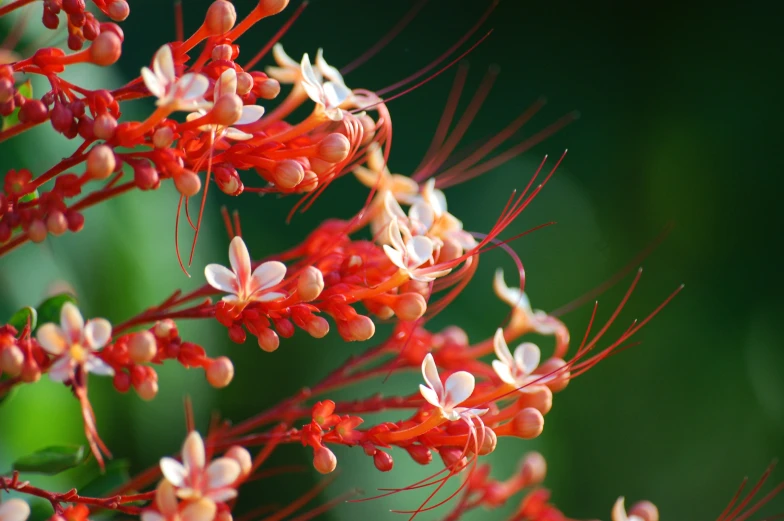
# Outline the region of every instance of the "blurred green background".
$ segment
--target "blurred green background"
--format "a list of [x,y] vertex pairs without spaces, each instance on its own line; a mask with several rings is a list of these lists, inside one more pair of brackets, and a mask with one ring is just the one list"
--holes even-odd
[[[495,31],[469,58],[471,69],[466,95],[474,91],[488,65],[499,64],[502,73],[463,144],[466,151],[491,136],[543,94],[551,102],[512,142],[522,140],[574,108],[582,118],[528,153],[482,177],[447,191],[451,211],[472,231],[487,231],[513,189],[523,187],[543,155],[570,151],[557,175],[506,236],[554,219],[558,224],[513,243],[528,272],[527,290],[535,306],[550,311],[585,293],[623,267],[672,221],[675,229],[646,261],[643,278],[615,333],[656,307],[682,281],[687,289],[640,333],[643,344],[601,364],[557,395],[541,438],[532,442],[504,439],[489,460],[501,479],[512,473],[521,454],[533,447],[547,456],[553,499],[571,517],[607,519],[615,497],[654,500],[665,520],[715,519],[746,474],[755,479],[775,457],[784,455],[784,339],[781,329],[782,303],[780,180],[780,19],[760,6],[732,9],[688,7],[671,1],[650,6],[611,2],[502,2],[479,32]],[[180,272],[174,256],[173,237],[176,197],[170,185],[156,193],[133,194],[88,212],[84,232],[29,245],[0,261],[0,318],[40,299],[51,283],[67,280],[78,291],[84,313],[120,322],[179,288],[196,287],[205,262],[225,262],[227,242],[217,211],[222,203],[241,210],[244,235],[255,258],[295,243],[326,216],[348,216],[360,206],[366,191],[348,176],[334,184],[309,212],[286,224],[283,218],[297,199],[246,195],[234,200],[212,190],[191,280]],[[233,359],[238,370],[233,384],[221,393],[208,388],[201,372],[168,365],[160,371],[161,392],[152,404],[116,393],[108,380],[91,379],[91,395],[104,439],[119,457],[129,457],[138,471],[178,448],[184,434],[182,398],[193,397],[202,431],[214,410],[239,421],[317,379],[364,345],[343,345],[335,332],[319,342],[299,333],[270,355],[252,345],[230,345],[218,323],[182,324],[183,335]],[[361,54],[414,5],[407,1],[314,0],[282,41],[292,57],[324,47],[329,62],[340,67]],[[425,66],[463,34],[487,7],[487,2],[432,0],[397,40],[346,78],[348,86],[381,89]],[[15,457],[50,444],[83,441],[77,403],[65,388],[45,380],[23,389],[0,407],[0,469],[6,470]],[[428,147],[454,75],[453,70],[390,104],[395,129],[391,166],[395,172],[410,173]],[[163,42],[174,38],[170,1],[133,1],[121,63],[111,71],[76,70],[81,82],[117,86],[136,74]],[[499,251],[484,256],[474,283],[431,327],[459,324],[474,342],[491,335],[508,311],[491,293],[491,275],[497,265],[513,268],[509,257]],[[340,474],[321,499],[330,498],[359,485],[369,494],[377,487],[407,485],[432,473],[395,452],[395,470],[383,476],[359,450],[337,450]],[[0,146],[3,170],[25,166],[38,173],[74,148],[46,128]],[[287,447],[272,462],[304,464],[304,474],[264,481],[241,498],[244,509],[297,496],[318,481],[304,448]],[[389,509],[417,507],[417,497],[395,496],[384,500],[342,505],[324,519],[400,519]],[[419,377],[413,373],[384,383],[376,381],[342,396],[411,392]],[[240,41],[244,56],[250,57],[283,22],[280,17],[262,23]],[[591,311],[586,306],[563,317],[576,337],[581,337]],[[208,1],[184,1],[186,28],[195,29]],[[608,317],[629,278],[600,297],[600,316]],[[40,482],[66,487],[85,477],[67,476]],[[148,102],[128,106],[126,115],[146,113]],[[478,514],[472,519],[503,519],[501,513]],[[764,512],[784,512],[781,498]],[[254,3],[236,1],[240,15]]]

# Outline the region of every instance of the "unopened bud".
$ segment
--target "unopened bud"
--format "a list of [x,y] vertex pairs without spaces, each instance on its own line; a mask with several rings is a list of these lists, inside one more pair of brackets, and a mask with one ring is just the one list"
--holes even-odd
[[24,362],[24,354],[18,346],[12,345],[0,351],[0,369],[12,377],[16,377],[21,373]]
[[432,452],[426,447],[422,445],[411,445],[405,448],[413,460],[421,465],[428,465],[432,460]]
[[[48,108],[39,100],[26,100],[21,107],[19,113],[19,121],[25,123],[40,123],[44,121],[48,118]],[[17,103],[21,102],[17,99]]]
[[180,511],[179,516],[181,521],[214,521],[217,509],[216,503],[212,500],[207,498],[202,498],[196,501],[190,502]]
[[319,182],[319,178],[314,172],[310,170],[306,170],[302,181],[299,185],[299,190],[303,192],[310,192],[314,190],[318,187]]
[[459,472],[465,468],[467,464],[467,459],[462,449],[451,447],[443,447],[439,449],[439,454],[446,468],[453,470],[455,472]]
[[[480,444],[478,450],[478,455],[486,455],[492,453],[495,449],[497,445],[497,436],[491,428],[484,426],[481,432],[477,432]],[[473,444],[469,448],[473,449]]]
[[166,319],[156,323],[153,329],[153,332],[156,337],[163,340],[169,340],[172,336],[176,336],[177,330],[175,323],[170,319]]
[[530,452],[524,456],[521,468],[522,477],[526,487],[527,486],[537,485],[543,482],[546,475],[547,467],[545,458],[539,452]]
[[324,281],[322,272],[317,267],[309,266],[303,270],[298,279],[297,288],[298,295],[301,301],[305,302],[309,302],[315,299],[320,295],[324,288]]
[[318,175],[322,175],[335,165],[318,157],[310,157],[310,169]]
[[396,298],[393,308],[396,315],[403,321],[413,321],[419,319],[425,312],[427,308],[427,304],[425,299],[420,293],[403,293]]
[[143,331],[142,332],[134,333],[131,337],[128,344],[128,353],[131,360],[136,363],[145,363],[151,361],[155,356],[157,352],[157,345],[155,337],[150,331]]
[[134,175],[134,182],[139,189],[144,190],[149,190],[157,188],[160,183],[160,178],[157,170],[153,166],[146,164],[138,164],[133,167]]
[[34,219],[29,225],[27,231],[28,236],[30,240],[36,243],[41,243],[46,239],[48,230],[46,225],[43,221],[39,219]]
[[120,57],[122,50],[122,42],[119,36],[111,31],[106,31],[98,35],[90,47],[90,58],[92,63],[101,66],[108,66],[114,64]]
[[278,349],[280,344],[280,340],[276,332],[268,328],[266,328],[259,331],[258,338],[258,344],[261,349],[267,352],[272,352]]
[[92,178],[100,180],[108,178],[116,168],[116,160],[114,152],[108,145],[99,145],[92,148],[87,157],[87,172]]
[[378,450],[373,457],[374,464],[377,469],[382,472],[387,472],[392,470],[394,462],[392,457],[390,454],[380,450]]
[[136,391],[140,398],[146,401],[150,401],[155,398],[157,394],[159,389],[157,381],[150,379],[142,381],[139,385],[135,386]]
[[375,131],[376,125],[375,121],[367,114],[363,114],[358,117],[363,129],[363,137],[361,145],[366,145],[370,143],[375,135]]
[[130,13],[130,9],[128,3],[124,0],[112,0],[107,6],[107,11],[109,16],[112,20],[119,21],[124,21],[128,17]]
[[227,44],[223,44],[219,45],[216,45],[213,49],[211,56],[213,61],[230,61],[233,55],[233,51],[231,45]]
[[303,180],[305,172],[303,166],[297,161],[291,159],[287,159],[280,162],[273,173],[273,177],[275,180],[275,184],[282,188],[287,189],[295,187]]
[[210,34],[215,35],[223,34],[231,30],[236,22],[237,16],[236,11],[233,4],[225,0],[217,0],[210,5],[205,18],[205,25]]
[[200,191],[201,185],[201,180],[197,174],[188,170],[184,170],[174,176],[174,184],[177,189],[183,196],[188,197],[194,196]]
[[463,346],[468,345],[469,338],[466,332],[462,328],[452,325],[454,326],[449,326],[443,329],[440,334],[443,338],[445,343],[454,344],[454,345]]
[[31,360],[26,360],[26,364],[23,364],[22,371],[20,376],[23,382],[28,383],[33,383],[38,381],[41,377],[42,373],[39,366],[34,360],[30,359]]
[[96,138],[106,140],[111,139],[114,135],[118,124],[116,119],[110,113],[104,113],[95,118],[93,129],[93,133]]
[[169,127],[161,127],[154,132],[152,140],[153,144],[156,148],[168,148],[173,143],[174,139],[174,131]]
[[62,235],[64,233],[68,230],[68,223],[64,214],[61,211],[55,210],[50,212],[46,220],[46,226],[49,233],[56,236]]
[[659,521],[659,514],[658,509],[654,504],[649,501],[641,501],[636,503],[629,509],[628,514],[629,518],[636,516],[645,521]]
[[230,126],[239,120],[242,115],[243,105],[242,100],[235,94],[223,94],[215,103],[212,113],[216,123],[223,126]]
[[337,459],[333,452],[325,446],[319,446],[314,452],[313,465],[316,470],[322,474],[328,474],[334,471],[337,465]]
[[271,78],[267,78],[256,85],[256,91],[261,98],[269,100],[276,98],[279,94],[281,89],[280,84],[277,80]]
[[349,330],[352,336],[349,340],[358,341],[363,341],[372,338],[375,332],[375,324],[368,316],[359,315],[348,322]]
[[522,393],[519,399],[519,403],[524,407],[531,407],[536,409],[544,415],[548,413],[552,408],[553,396],[552,392],[546,385],[534,385],[536,386],[526,388],[524,393]]
[[252,470],[252,459],[250,453],[244,448],[240,446],[232,446],[223,456],[234,460],[239,464],[241,471],[241,477],[243,478],[248,476]]
[[550,358],[540,365],[535,372],[533,376],[540,375],[550,375],[544,383],[554,392],[560,391],[568,386],[571,372],[563,368],[568,364],[565,361],[559,358]]
[[237,95],[243,96],[251,91],[254,85],[253,78],[249,73],[245,72],[237,73]]
[[318,150],[319,157],[324,160],[332,163],[336,163],[342,161],[348,156],[350,149],[350,142],[343,134],[337,133],[332,133],[325,138],[319,143]]
[[212,361],[207,368],[206,375],[208,381],[214,388],[223,388],[229,385],[233,378],[234,374],[234,367],[230,359],[224,356],[222,356]]
[[0,78],[0,103],[5,103],[13,99],[15,94],[15,87],[13,82],[8,78]]
[[221,191],[226,194],[232,196],[240,195],[244,190],[244,186],[236,169],[235,169],[229,165],[219,165],[214,168],[215,181]]
[[525,439],[532,439],[537,437],[543,432],[544,424],[544,419],[542,413],[536,409],[529,407],[518,412],[512,420],[507,424],[510,428],[508,434]]
[[317,339],[322,338],[328,334],[330,328],[329,323],[326,319],[322,317],[314,316],[306,325],[305,329],[312,337]]

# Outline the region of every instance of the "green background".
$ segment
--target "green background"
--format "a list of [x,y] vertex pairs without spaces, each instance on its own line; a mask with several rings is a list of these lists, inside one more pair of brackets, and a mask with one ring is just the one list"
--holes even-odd
[[[506,235],[552,220],[558,224],[513,243],[528,272],[527,290],[535,306],[549,311],[579,297],[621,269],[671,222],[675,229],[646,261],[642,280],[615,333],[656,306],[683,281],[687,289],[640,333],[643,344],[601,364],[558,394],[541,438],[532,442],[503,439],[491,460],[498,478],[509,476],[522,452],[534,447],[547,457],[553,499],[570,517],[607,519],[616,496],[655,501],[665,520],[715,519],[746,474],[755,479],[784,448],[784,351],[781,329],[780,211],[780,30],[776,17],[763,6],[711,10],[668,3],[644,6],[615,3],[502,2],[478,34],[495,31],[473,54],[465,97],[475,89],[488,65],[499,64],[502,73],[460,149],[468,150],[494,134],[543,94],[551,102],[512,142],[520,140],[576,108],[583,117],[530,152],[480,178],[446,191],[451,211],[472,231],[488,231],[513,189],[523,187],[543,155],[570,151],[557,175]],[[84,232],[25,247],[0,261],[0,317],[39,300],[51,283],[65,280],[77,289],[85,314],[119,322],[181,288],[196,287],[205,262],[225,262],[227,241],[217,210],[222,203],[241,210],[244,236],[255,258],[296,243],[325,216],[347,216],[361,206],[366,191],[348,176],[333,184],[310,211],[285,224],[285,215],[297,199],[246,195],[234,200],[212,190],[191,280],[180,273],[174,257],[173,236],[176,197],[170,185],[155,193],[133,194],[88,212]],[[220,393],[208,388],[200,371],[170,365],[160,370],[161,394],[149,405],[133,395],[119,396],[107,380],[91,379],[91,395],[104,439],[119,457],[130,457],[137,471],[178,448],[184,434],[182,396],[193,397],[202,431],[214,409],[237,421],[318,379],[363,345],[343,345],[335,331],[319,342],[299,333],[270,355],[252,345],[230,345],[218,323],[183,324],[184,336],[205,345],[211,354],[228,353],[238,369],[234,383]],[[292,57],[324,47],[328,61],[340,67],[359,55],[399,20],[413,3],[337,0],[314,0],[282,41]],[[348,86],[381,89],[425,66],[463,34],[486,8],[486,2],[432,0],[403,34],[369,62],[346,77]],[[15,457],[49,444],[83,441],[77,403],[63,387],[44,381],[24,388],[0,408],[0,469],[6,469]],[[390,103],[395,128],[391,168],[406,174],[418,164],[434,131],[454,75],[451,70],[416,91]],[[108,72],[85,66],[72,72],[85,85],[118,86],[136,74],[163,42],[174,38],[169,2],[133,1],[121,63]],[[483,257],[475,281],[431,326],[460,325],[474,342],[491,335],[508,311],[491,293],[491,274],[498,264],[512,270],[508,256],[498,250]],[[403,486],[432,473],[396,453],[393,473],[382,475],[359,450],[336,449],[341,473],[322,500],[359,486],[369,493],[379,486]],[[47,128],[0,145],[1,169],[25,166],[38,173],[74,148]],[[318,481],[304,449],[290,446],[276,455],[273,464],[304,464],[303,474],[263,481],[242,495],[242,508],[295,497]],[[341,505],[329,519],[399,519],[388,509],[416,507],[418,497],[400,495],[381,501]],[[371,384],[336,397],[411,392],[419,378],[414,374]],[[281,17],[263,22],[239,42],[249,58],[283,22]],[[563,317],[577,339],[584,331],[591,310],[586,306]],[[195,29],[208,2],[185,0],[185,27]],[[630,279],[600,296],[600,316],[608,316]],[[143,117],[151,105],[140,101],[128,106],[125,115]],[[64,476],[70,483],[40,480],[64,488],[86,477]],[[503,519],[502,514],[477,514],[474,519]],[[253,2],[237,2],[240,15],[248,11]],[[782,500],[763,512],[784,512]],[[260,184],[250,172],[247,185]]]

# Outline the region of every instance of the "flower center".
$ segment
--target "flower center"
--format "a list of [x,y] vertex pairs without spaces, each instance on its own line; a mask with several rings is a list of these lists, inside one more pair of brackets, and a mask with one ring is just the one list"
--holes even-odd
[[70,355],[72,359],[79,363],[82,363],[86,361],[89,353],[80,343],[75,343],[71,345],[70,351]]

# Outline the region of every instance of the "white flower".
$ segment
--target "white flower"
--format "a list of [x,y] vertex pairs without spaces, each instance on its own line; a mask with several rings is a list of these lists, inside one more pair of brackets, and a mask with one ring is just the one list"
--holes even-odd
[[282,44],[277,43],[273,46],[272,53],[273,57],[278,66],[269,66],[265,69],[269,77],[274,79],[283,84],[293,84],[299,81],[301,77],[301,71],[300,64],[290,57],[284,50]]
[[26,502],[20,499],[14,498],[6,501],[0,504],[0,521],[26,521],[30,514],[30,507]]
[[[236,95],[237,87],[237,76],[236,71],[232,68],[227,68],[215,83],[213,99],[216,101],[221,97],[227,95]],[[214,132],[217,140],[223,137],[231,140],[240,141],[251,139],[254,135],[246,133],[235,128],[214,124],[207,124],[200,127],[201,130]],[[257,105],[244,105],[239,119],[232,124],[237,125],[243,125],[253,123],[259,120],[264,115],[264,108]],[[191,113],[186,116],[186,121],[190,121],[200,118],[208,113],[208,108],[202,108],[197,111]]]
[[523,387],[540,379],[542,376],[532,376],[533,371],[539,366],[541,354],[538,346],[529,342],[524,342],[517,347],[513,356],[503,336],[503,329],[499,328],[494,337],[494,349],[498,359],[492,362],[492,367],[503,382],[514,386],[524,392],[528,389]]
[[529,299],[526,294],[518,288],[510,288],[506,285],[503,273],[503,269],[497,268],[494,279],[494,288],[495,292],[500,299],[511,306],[515,309],[523,312],[530,327],[537,333],[544,335],[551,335],[556,333],[560,328],[560,323],[545,312],[540,310],[532,310]]
[[61,309],[60,326],[50,323],[46,323],[39,328],[36,336],[39,343],[44,350],[58,357],[49,370],[49,375],[52,380],[62,382],[72,378],[75,369],[79,366],[83,366],[86,371],[96,374],[110,376],[114,374],[113,368],[94,354],[102,348],[111,340],[112,326],[107,320],[100,318],[90,320],[85,324],[84,320],[77,307],[70,302],[66,302]]
[[444,270],[436,272],[423,271],[420,267],[432,259],[434,248],[433,240],[424,236],[412,236],[408,228],[402,228],[406,235],[404,240],[399,221],[396,217],[389,224],[387,229],[389,244],[384,244],[383,248],[387,256],[393,264],[405,272],[411,279],[424,282],[429,282],[449,272],[451,270]]
[[279,284],[284,278],[286,273],[286,267],[283,263],[276,261],[265,262],[260,265],[251,273],[251,262],[248,250],[242,238],[238,236],[231,241],[229,249],[229,257],[232,270],[217,264],[209,264],[205,269],[205,277],[209,285],[219,290],[231,294],[224,297],[224,301],[239,304],[244,304],[251,301],[264,302],[275,300],[285,297],[285,293],[265,291]]
[[384,193],[388,191],[400,202],[411,204],[419,191],[419,185],[412,178],[399,174],[391,174],[384,159],[383,150],[377,143],[373,143],[369,148],[366,156],[367,160],[367,167],[361,166],[355,168],[353,172],[359,181],[366,186],[378,190],[378,197],[383,197]]
[[172,458],[165,457],[160,460],[160,467],[163,475],[176,489],[176,496],[182,499],[195,500],[206,498],[216,502],[221,502],[229,500],[237,496],[237,492],[232,486],[241,475],[241,467],[235,460],[227,457],[216,458],[207,466],[204,443],[198,432],[192,431],[187,437],[182,448],[182,463]]
[[635,515],[627,516],[624,504],[624,497],[619,497],[613,507],[612,512],[612,521],[645,521],[640,517]]
[[[351,96],[352,92],[344,83],[339,73],[324,62],[319,71],[331,69],[337,74],[325,81],[321,75],[314,72],[307,53],[304,53],[300,64],[302,85],[310,99],[323,108],[328,118],[334,121],[342,121],[343,115],[339,107]],[[316,59],[323,61],[320,49]]]
[[422,364],[422,373],[427,386],[420,384],[420,392],[426,401],[439,409],[444,418],[450,421],[455,421],[459,419],[467,419],[484,414],[489,409],[475,409],[456,406],[468,399],[473,392],[475,385],[475,379],[473,375],[465,371],[458,371],[450,375],[443,385],[435,363],[432,354],[428,353],[425,357]]
[[171,48],[167,45],[163,45],[156,53],[153,60],[153,70],[143,66],[141,73],[145,85],[152,95],[158,98],[156,105],[160,107],[167,107],[173,111],[189,111],[196,110],[204,106],[206,102],[203,97],[209,86],[209,81],[204,75],[196,73],[188,73],[177,79],[175,75],[175,68]]

